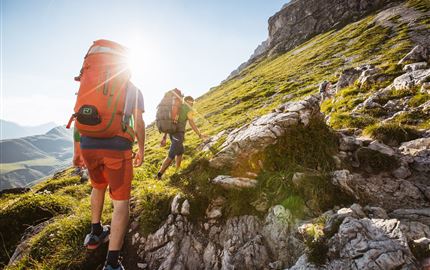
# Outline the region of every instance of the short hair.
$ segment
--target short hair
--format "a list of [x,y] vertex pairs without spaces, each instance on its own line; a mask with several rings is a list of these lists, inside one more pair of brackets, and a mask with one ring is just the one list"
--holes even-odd
[[194,102],[194,98],[190,96],[186,96],[184,99],[185,102]]

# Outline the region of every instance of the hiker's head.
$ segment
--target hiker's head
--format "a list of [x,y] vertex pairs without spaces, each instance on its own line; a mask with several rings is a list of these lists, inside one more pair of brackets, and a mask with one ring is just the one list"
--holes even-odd
[[190,96],[186,96],[184,99],[184,102],[191,106],[194,104],[194,98]]

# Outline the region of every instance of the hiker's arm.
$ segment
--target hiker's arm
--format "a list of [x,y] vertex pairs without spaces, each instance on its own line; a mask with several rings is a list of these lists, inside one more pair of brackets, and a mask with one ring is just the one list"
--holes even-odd
[[193,130],[199,137],[199,138],[204,139],[207,137],[207,136],[201,133],[197,127],[193,119],[188,119],[190,125]]
[[141,166],[144,160],[145,144],[145,124],[142,115],[143,114],[142,110],[137,109],[134,111],[135,127],[135,133],[137,138],[138,146],[138,151],[136,157],[134,161],[134,166],[137,167]]
[[167,136],[167,132],[166,134],[165,132],[160,143],[160,146],[163,147],[166,145]]

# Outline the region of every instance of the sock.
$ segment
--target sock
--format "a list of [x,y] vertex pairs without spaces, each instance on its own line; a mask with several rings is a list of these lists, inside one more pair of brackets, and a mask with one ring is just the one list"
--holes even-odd
[[103,228],[100,222],[98,223],[92,223],[91,226],[91,233],[97,235],[97,236],[101,235],[102,231],[103,233]]
[[106,260],[107,264],[115,268],[119,266],[119,259],[120,251],[118,250],[113,251],[109,250],[107,256]]

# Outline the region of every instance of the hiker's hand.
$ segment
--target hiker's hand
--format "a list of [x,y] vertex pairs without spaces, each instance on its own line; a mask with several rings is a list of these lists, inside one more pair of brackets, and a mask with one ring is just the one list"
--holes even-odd
[[162,147],[166,146],[166,140],[167,142],[166,137],[163,137],[161,141],[160,142],[160,146]]
[[140,167],[144,161],[144,151],[140,149],[139,149],[133,161],[133,166],[136,167]]

